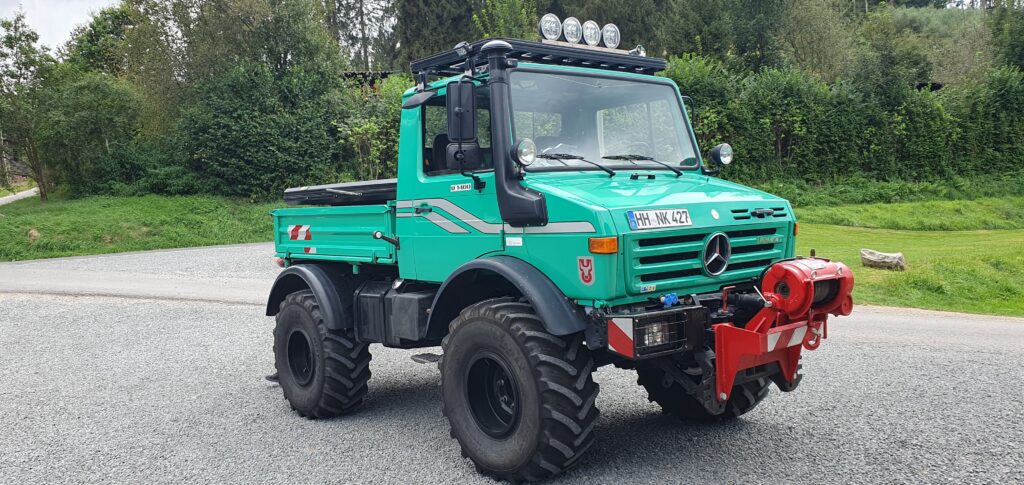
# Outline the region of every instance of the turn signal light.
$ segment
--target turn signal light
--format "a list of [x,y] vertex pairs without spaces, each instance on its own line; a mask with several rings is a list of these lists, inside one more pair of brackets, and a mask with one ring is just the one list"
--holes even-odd
[[589,238],[589,252],[596,254],[616,254],[618,251],[618,241],[617,237],[601,237],[597,238]]
[[795,222],[794,225],[793,235],[796,236],[798,235],[798,230],[799,224]]

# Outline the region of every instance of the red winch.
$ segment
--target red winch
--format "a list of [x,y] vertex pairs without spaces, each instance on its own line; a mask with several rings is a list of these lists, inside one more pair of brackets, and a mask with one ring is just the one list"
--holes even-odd
[[845,264],[819,258],[811,257],[787,260],[776,263],[765,272],[761,285],[764,307],[741,329],[730,323],[714,324],[717,396],[722,402],[729,398],[737,372],[777,361],[784,378],[791,383],[795,380],[802,347],[813,351],[827,335],[827,314],[849,316],[853,307],[852,294],[854,282],[852,271]]

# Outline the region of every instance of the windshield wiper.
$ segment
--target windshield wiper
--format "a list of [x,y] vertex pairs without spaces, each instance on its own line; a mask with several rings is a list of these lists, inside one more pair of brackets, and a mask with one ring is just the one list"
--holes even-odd
[[564,160],[578,160],[592,165],[608,173],[610,177],[616,176],[616,172],[605,166],[595,162],[590,161],[579,155],[563,153],[548,153],[544,154],[538,154],[537,157],[539,158],[557,160],[564,163]]
[[676,174],[677,178],[683,175],[683,172],[677,168],[648,156],[635,154],[624,154],[622,155],[613,155],[601,157],[604,159],[634,161],[650,161],[665,167],[671,170]]

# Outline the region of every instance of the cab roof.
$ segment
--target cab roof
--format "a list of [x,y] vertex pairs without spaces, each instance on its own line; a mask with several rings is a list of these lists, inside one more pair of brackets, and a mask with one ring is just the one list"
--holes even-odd
[[653,74],[666,68],[667,63],[664,59],[641,56],[604,48],[594,48],[587,46],[576,46],[564,43],[535,42],[516,39],[486,39],[470,43],[461,43],[450,50],[413,61],[410,65],[412,71],[421,82],[430,76],[448,76],[457,75],[470,71],[476,71],[487,63],[487,59],[480,55],[480,48],[492,40],[499,40],[509,43],[512,48],[507,57],[530,63],[582,67],[605,70],[643,74]]

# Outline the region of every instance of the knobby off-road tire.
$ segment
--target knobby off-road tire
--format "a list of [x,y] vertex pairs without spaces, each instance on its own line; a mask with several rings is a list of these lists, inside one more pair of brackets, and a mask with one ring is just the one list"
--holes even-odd
[[665,413],[675,416],[685,421],[710,422],[734,419],[754,409],[769,393],[770,379],[762,378],[735,386],[726,404],[724,412],[720,414],[712,414],[707,411],[697,398],[690,394],[677,382],[673,381],[666,386],[664,370],[658,367],[637,367],[638,382],[648,391],[649,401],[658,403]]
[[443,412],[450,422],[452,437],[459,442],[463,455],[471,459],[479,472],[500,479],[513,481],[538,480],[555,475],[576,463],[594,441],[593,430],[598,414],[595,402],[599,388],[590,375],[595,365],[580,335],[559,337],[548,334],[530,304],[510,298],[485,300],[466,308],[450,325],[450,334],[442,341],[443,357],[439,363],[442,379]]
[[371,357],[366,344],[357,343],[350,330],[329,330],[325,325],[321,309],[311,291],[306,290],[288,294],[281,304],[274,331],[274,343],[275,365],[279,375],[279,383],[291,407],[301,416],[309,418],[327,418],[352,412],[361,404],[367,391],[367,382],[371,375],[369,364]]

